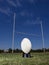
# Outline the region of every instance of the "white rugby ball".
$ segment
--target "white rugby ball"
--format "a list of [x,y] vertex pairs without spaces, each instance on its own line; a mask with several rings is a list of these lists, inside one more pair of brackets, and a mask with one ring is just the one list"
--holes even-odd
[[31,42],[28,38],[24,38],[21,42],[21,48],[23,52],[27,54],[28,53],[30,52],[31,48],[32,44],[31,46]]

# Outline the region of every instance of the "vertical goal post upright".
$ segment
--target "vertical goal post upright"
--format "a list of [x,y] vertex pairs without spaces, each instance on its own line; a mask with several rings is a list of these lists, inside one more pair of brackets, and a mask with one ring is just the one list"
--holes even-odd
[[14,49],[14,44],[15,32],[15,24],[16,20],[15,22],[16,14],[15,12],[14,15],[13,24],[13,28],[12,39],[12,54]]
[[40,22],[41,28],[42,38],[43,48],[43,52],[45,52],[45,48],[44,41],[44,33],[43,28],[42,21]]

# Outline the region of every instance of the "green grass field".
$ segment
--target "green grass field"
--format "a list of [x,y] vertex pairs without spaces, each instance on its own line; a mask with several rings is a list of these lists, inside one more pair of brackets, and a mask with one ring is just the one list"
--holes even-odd
[[16,54],[6,53],[2,54],[4,53],[0,54],[0,65],[49,65],[49,53],[44,53],[46,54],[42,53],[31,53],[31,56],[33,57],[29,58],[23,58],[21,53],[16,53],[18,54],[14,53]]

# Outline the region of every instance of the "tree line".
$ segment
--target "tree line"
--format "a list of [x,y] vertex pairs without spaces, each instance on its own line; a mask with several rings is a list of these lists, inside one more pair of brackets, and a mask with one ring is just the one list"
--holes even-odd
[[[0,53],[12,53],[12,49],[10,48],[6,50],[4,50],[0,49]],[[43,49],[38,49],[34,50],[32,48],[30,52],[43,52]],[[13,53],[22,53],[22,50],[20,49],[15,49],[14,48]],[[49,47],[47,50],[45,47],[45,52],[49,52]]]

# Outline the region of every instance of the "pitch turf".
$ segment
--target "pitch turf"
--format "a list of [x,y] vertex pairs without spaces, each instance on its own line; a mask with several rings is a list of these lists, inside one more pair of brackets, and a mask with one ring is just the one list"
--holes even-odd
[[49,53],[31,53],[31,56],[33,57],[29,58],[23,58],[21,53],[16,53],[18,54],[14,53],[16,54],[12,53],[14,54],[8,53],[6,53],[2,54],[0,52],[0,65],[49,65]]

